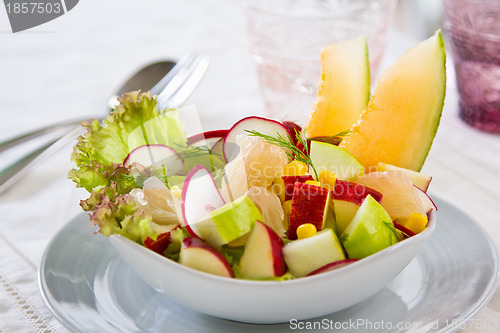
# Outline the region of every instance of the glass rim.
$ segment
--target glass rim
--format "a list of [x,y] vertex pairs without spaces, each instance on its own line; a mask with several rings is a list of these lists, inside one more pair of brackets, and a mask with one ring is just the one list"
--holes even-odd
[[312,15],[308,15],[300,16],[279,12],[270,10],[251,4],[252,0],[241,0],[241,5],[245,8],[252,11],[265,15],[270,16],[274,16],[293,20],[297,19],[304,20],[327,20],[343,18],[348,18],[355,14],[363,12],[367,13],[377,11],[384,9],[392,4],[396,4],[397,0],[373,0],[374,3],[376,1],[381,5],[375,8],[360,8],[358,7],[348,11],[347,13],[327,15],[327,16]]
[[446,33],[451,36],[452,35],[456,34],[457,32],[461,34],[462,35],[467,35],[473,37],[477,37],[477,41],[483,41],[500,42],[500,33],[498,34],[479,32],[477,31],[464,29],[451,24],[449,21],[445,20],[443,23],[443,27]]

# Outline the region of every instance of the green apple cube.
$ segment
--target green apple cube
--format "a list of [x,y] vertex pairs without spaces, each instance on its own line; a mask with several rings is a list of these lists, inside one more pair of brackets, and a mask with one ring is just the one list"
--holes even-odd
[[351,222],[360,206],[360,205],[349,201],[333,199],[334,210],[335,214],[335,220],[338,233],[342,234],[343,232],[350,223]]
[[211,212],[203,219],[196,224],[202,239],[212,246],[221,246],[230,242],[238,238],[252,230],[256,221],[263,220],[261,214],[253,202],[245,195]]
[[351,181],[356,179],[360,176],[364,174],[364,167],[349,153],[347,151],[332,144],[313,140],[311,141],[310,154],[310,158],[318,173],[324,170],[327,170],[333,173],[338,179]]
[[296,277],[303,277],[317,269],[333,262],[345,259],[344,251],[338,238],[331,228],[327,228],[310,237],[296,240],[286,244],[283,248],[283,253],[285,261],[292,275]]
[[391,218],[382,206],[370,195],[368,195],[356,213],[353,219],[345,229],[340,239],[350,259],[361,259],[386,248],[398,242],[397,232],[395,229]]

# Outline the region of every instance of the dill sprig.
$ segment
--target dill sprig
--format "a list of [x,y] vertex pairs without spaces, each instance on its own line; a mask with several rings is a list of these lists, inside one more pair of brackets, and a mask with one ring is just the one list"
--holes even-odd
[[346,130],[332,136],[326,136],[310,138],[306,139],[309,141],[315,141],[324,142],[332,144],[337,144],[341,142],[343,137],[349,134],[350,132],[350,130]]
[[400,238],[398,236],[398,233],[395,227],[393,222],[392,221],[390,222],[383,221],[383,222],[390,230],[395,236],[396,238]]
[[311,167],[314,173],[316,181],[318,179],[318,175],[310,157],[309,150],[307,143],[307,139],[296,131],[296,140],[301,143],[304,147],[304,151],[298,148],[295,144],[293,139],[288,135],[284,135],[280,133],[276,133],[276,137],[264,134],[254,130],[245,130],[250,136],[254,136],[262,138],[266,142],[276,145],[284,149],[287,155],[292,159],[302,162]]
[[181,158],[185,160],[185,159],[201,157],[207,156],[209,157],[212,171],[214,171],[215,167],[214,156],[221,157],[222,154],[215,152],[209,147],[207,145],[193,146],[186,148],[180,145],[177,145],[181,148],[178,149],[178,153]]

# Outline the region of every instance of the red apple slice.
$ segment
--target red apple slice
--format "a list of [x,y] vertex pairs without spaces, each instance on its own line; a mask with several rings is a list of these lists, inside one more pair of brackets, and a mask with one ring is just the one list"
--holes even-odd
[[194,237],[184,238],[179,258],[179,263],[188,267],[211,274],[232,278],[234,277],[234,273],[231,268],[228,262],[223,255],[203,241]]
[[304,183],[296,182],[294,186],[288,229],[288,238],[291,240],[297,239],[297,228],[304,223],[310,223],[315,225],[317,231],[322,230],[327,219],[330,199],[330,191],[327,189],[322,187]]
[[397,222],[393,221],[394,227],[398,230],[399,230],[409,237],[415,236],[416,234],[416,233]]
[[207,168],[201,165],[196,165],[187,175],[183,185],[181,199],[181,208],[184,222],[189,233],[194,236],[201,238],[201,236],[197,229],[196,223],[203,219],[207,214],[225,205],[226,204],[219,191],[212,176]]
[[354,217],[358,209],[369,194],[379,203],[382,201],[383,195],[379,192],[366,186],[352,182],[337,179],[335,183],[334,189],[331,193],[336,222],[337,230],[341,234]]
[[261,279],[281,276],[286,273],[286,266],[282,252],[283,244],[282,239],[269,227],[258,220],[250,234],[240,261],[240,272],[244,277],[254,279]]
[[292,199],[294,188],[294,186],[296,182],[305,183],[306,181],[310,181],[314,180],[312,175],[300,175],[296,176],[282,176],[284,183],[285,198],[284,201],[288,201],[288,200]]
[[288,130],[291,135],[292,138],[295,145],[297,145],[297,135],[299,135],[301,133],[302,129],[299,125],[294,122],[288,121],[283,121],[283,124]]
[[254,130],[263,134],[275,137],[279,134],[285,136],[293,136],[283,124],[277,121],[261,117],[251,116],[242,119],[232,126],[224,138],[224,156],[226,161],[230,161],[236,157],[239,150],[235,151],[234,146],[237,142],[236,139],[238,135],[248,136],[247,130]]
[[229,130],[225,129],[221,130],[219,130],[209,131],[191,136],[187,140],[187,146],[190,146],[196,144],[201,144],[206,145],[211,148],[212,148],[215,143],[220,139],[225,137]]
[[379,192],[369,187],[356,183],[343,180],[337,179],[335,183],[334,189],[331,194],[333,199],[343,200],[355,203],[361,205],[365,198],[370,195],[379,203],[382,201],[383,195]]
[[175,150],[168,146],[160,144],[153,144],[151,145],[142,145],[132,150],[125,159],[123,163],[124,167],[130,167],[133,163],[137,163],[143,166],[148,167],[152,166],[157,167],[163,165],[167,168],[167,175],[173,175],[182,170],[184,164],[183,160]]
[[358,259],[343,259],[345,260],[341,260],[334,262],[330,263],[322,267],[321,267],[310,273],[306,276],[310,276],[335,270],[342,267],[346,266],[356,261],[358,261]]
[[147,237],[144,241],[144,246],[149,249],[160,254],[164,254],[163,253],[171,243],[170,236],[171,231],[176,229],[178,226],[169,231],[161,234],[157,236],[157,240],[154,240],[149,237]]

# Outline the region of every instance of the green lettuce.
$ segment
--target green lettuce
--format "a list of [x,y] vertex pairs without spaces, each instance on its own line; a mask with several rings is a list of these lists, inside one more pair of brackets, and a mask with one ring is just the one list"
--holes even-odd
[[190,237],[191,235],[184,229],[186,228],[179,228],[172,230],[170,233],[170,243],[166,250],[163,253],[166,257],[175,261],[178,261],[179,259],[180,252],[184,238]]
[[93,188],[103,186],[110,186],[113,181],[123,190],[119,193],[126,193],[126,190],[135,185],[129,169],[122,167],[122,163],[131,151],[138,146],[146,144],[162,144],[172,146],[186,147],[187,135],[184,129],[184,125],[178,118],[177,110],[158,110],[156,99],[149,92],[141,93],[136,91],[125,94],[119,100],[120,104],[103,120],[102,125],[96,119],[82,125],[87,128],[87,132],[78,138],[78,142],[73,151],[72,160],[77,166],[68,175],[77,185],[91,192]]
[[91,222],[98,227],[98,232],[106,236],[113,234],[120,234],[142,245],[145,238],[148,237],[155,240],[157,239],[158,233],[151,227],[152,217],[146,214],[143,209],[139,207],[134,198],[127,194],[117,196],[113,201],[107,196],[103,194],[100,198],[100,202],[95,205],[90,216]]

